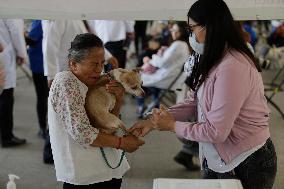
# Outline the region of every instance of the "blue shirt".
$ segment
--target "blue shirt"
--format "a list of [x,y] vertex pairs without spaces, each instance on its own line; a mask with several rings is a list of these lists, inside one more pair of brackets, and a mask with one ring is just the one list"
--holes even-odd
[[251,26],[247,24],[243,24],[243,29],[244,27],[245,31],[249,33],[250,35],[251,40],[250,43],[254,48],[257,42],[257,34],[256,33]]
[[43,73],[44,71],[43,66],[43,62],[42,43],[43,33],[42,29],[41,20],[33,20],[32,23],[31,29],[28,35],[28,37],[32,39],[35,42],[29,45],[28,53],[30,61],[30,65],[32,72],[37,73]]

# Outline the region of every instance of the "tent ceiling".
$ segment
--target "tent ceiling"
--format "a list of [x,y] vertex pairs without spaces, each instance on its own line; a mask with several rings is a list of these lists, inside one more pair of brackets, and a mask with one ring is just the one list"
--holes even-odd
[[[121,20],[185,20],[188,9],[195,0],[80,0],[4,0],[0,0],[0,17],[5,18],[15,18],[38,19],[98,19]],[[230,8],[236,20],[254,20],[258,19],[262,20],[269,19],[284,19],[284,0],[225,0]]]

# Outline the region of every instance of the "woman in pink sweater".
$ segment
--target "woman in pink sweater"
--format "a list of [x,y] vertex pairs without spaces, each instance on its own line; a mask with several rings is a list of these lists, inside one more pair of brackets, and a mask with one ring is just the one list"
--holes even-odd
[[[239,30],[235,24],[232,16],[227,6],[223,0],[198,0],[193,4],[188,13],[188,22],[190,34],[189,42],[194,51],[202,56],[194,66],[191,75],[187,78],[186,83],[193,91],[184,102],[167,109],[163,107],[159,109],[154,109],[152,117],[148,120],[137,122],[129,131],[138,136],[143,136],[152,130],[170,131],[175,132],[177,136],[200,143],[200,159],[205,178],[235,178],[240,179],[245,189],[272,189],[277,169],[277,159],[274,146],[271,140],[268,126],[269,112],[264,94],[264,88],[260,73],[261,69],[254,56],[247,46]],[[197,122],[187,122],[192,115],[196,116]]]

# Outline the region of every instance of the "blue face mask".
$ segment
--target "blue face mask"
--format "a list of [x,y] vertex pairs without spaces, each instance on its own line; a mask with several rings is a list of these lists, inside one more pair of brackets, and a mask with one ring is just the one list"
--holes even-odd
[[190,45],[195,52],[201,55],[204,53],[204,43],[201,43],[197,42],[196,36],[193,32],[192,36],[189,37],[189,41]]

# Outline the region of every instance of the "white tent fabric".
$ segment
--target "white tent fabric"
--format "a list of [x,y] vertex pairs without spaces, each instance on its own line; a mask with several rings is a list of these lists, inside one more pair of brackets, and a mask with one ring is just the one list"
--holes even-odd
[[[0,18],[14,18],[37,19],[98,19],[121,20],[185,20],[188,9],[195,0],[0,0]],[[225,0],[227,3],[233,14],[235,19],[240,20],[253,20],[284,19],[284,0]]]

